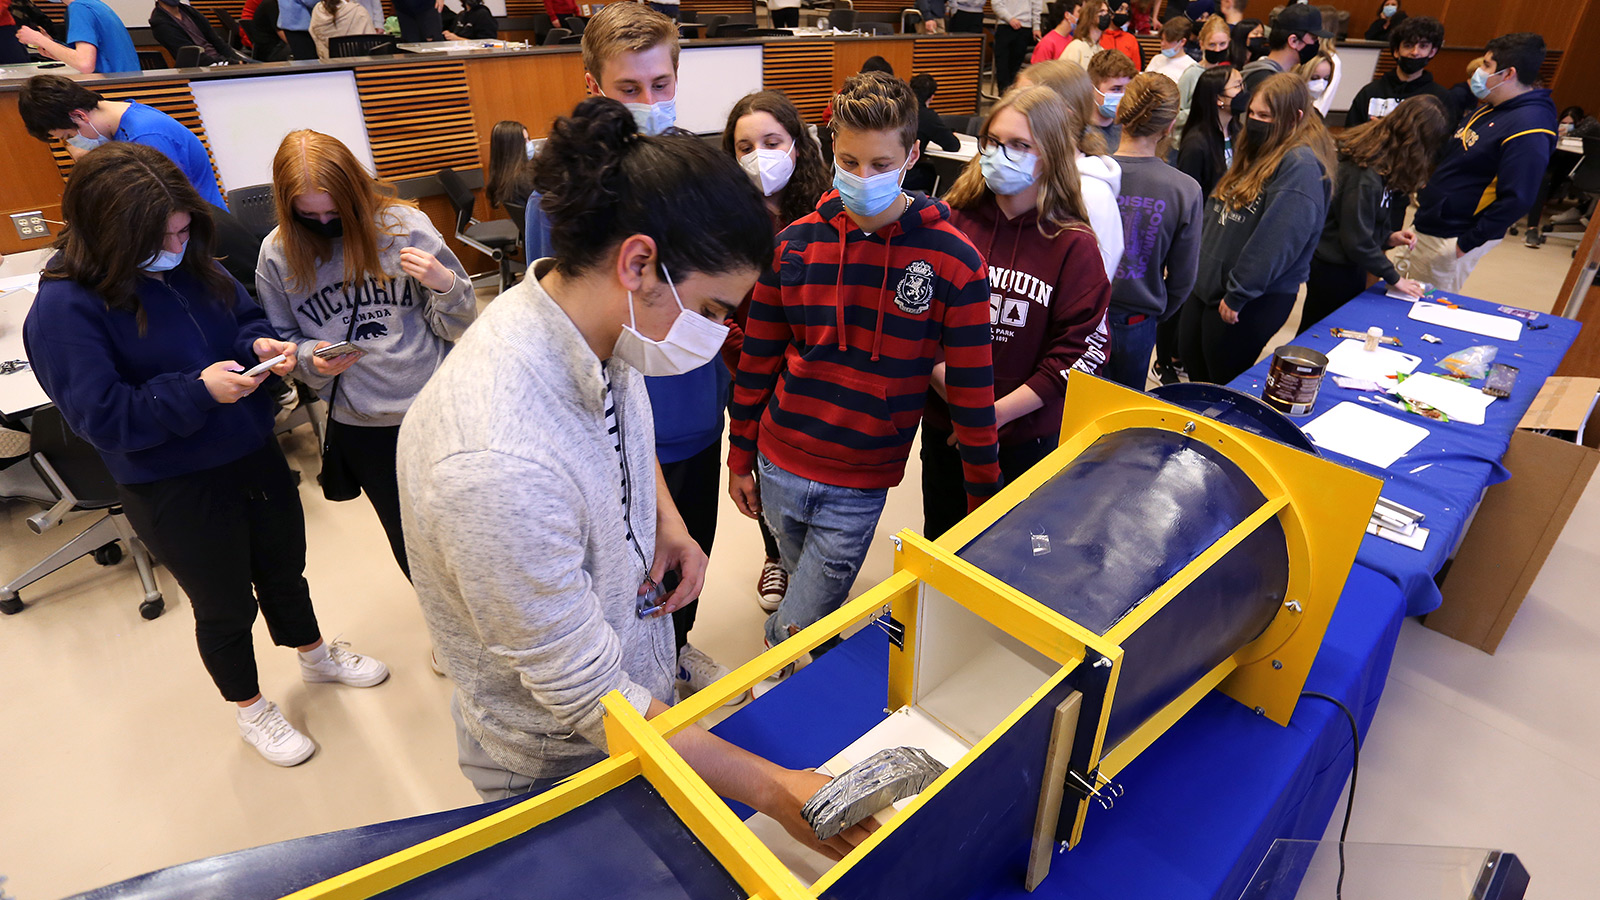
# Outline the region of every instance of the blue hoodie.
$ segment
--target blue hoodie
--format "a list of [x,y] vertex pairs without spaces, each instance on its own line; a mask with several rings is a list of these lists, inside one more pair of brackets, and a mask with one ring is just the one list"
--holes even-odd
[[1508,228],[1531,209],[1556,142],[1557,112],[1547,89],[1535,89],[1494,106],[1486,105],[1469,114],[1447,144],[1437,168],[1419,197],[1415,228],[1422,233],[1437,237],[1458,239],[1458,248],[1464,253],[1504,236]]
[[[730,398],[731,375],[722,360],[714,359],[702,367],[678,376],[646,377],[645,383],[651,402],[656,438],[657,459],[664,465],[682,461],[702,452],[720,440],[724,425],[723,415]],[[549,223],[540,206],[541,195],[536,192],[528,197],[525,218],[525,246],[530,260],[552,255]]]
[[148,321],[142,335],[134,312],[109,309],[100,295],[80,282],[43,279],[23,327],[24,345],[35,375],[72,430],[99,450],[114,480],[121,484],[142,484],[218,467],[260,449],[271,435],[275,405],[267,391],[259,389],[234,404],[218,403],[199,379],[202,369],[224,359],[254,366],[253,344],[259,337],[278,339],[265,314],[235,281],[232,308],[207,293],[202,283],[180,268],[167,273],[167,283],[143,278],[136,293]]

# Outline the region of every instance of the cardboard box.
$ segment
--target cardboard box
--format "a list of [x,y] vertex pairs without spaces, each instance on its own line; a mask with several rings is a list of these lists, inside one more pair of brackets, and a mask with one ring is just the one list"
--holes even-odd
[[1443,606],[1423,619],[1426,626],[1493,655],[1600,461],[1599,451],[1556,438],[1521,430],[1513,434],[1504,462],[1513,477],[1489,489],[1442,582]]
[[1583,443],[1581,435],[1592,414],[1600,394],[1600,378],[1574,377],[1550,377],[1543,385],[1524,417],[1519,423],[1518,428],[1544,433],[1576,443]]

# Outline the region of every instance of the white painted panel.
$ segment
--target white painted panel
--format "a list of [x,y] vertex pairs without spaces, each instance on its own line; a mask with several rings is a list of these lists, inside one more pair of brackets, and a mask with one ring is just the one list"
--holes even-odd
[[763,51],[761,45],[684,48],[680,56],[678,88],[676,94],[678,127],[701,134],[720,133],[724,130],[728,114],[739,99],[749,93],[761,90],[763,85]]
[[231,189],[270,182],[272,160],[285,134],[304,127],[334,136],[343,141],[370,172],[375,168],[353,71],[341,71],[225,79],[190,82],[192,91],[223,181]]

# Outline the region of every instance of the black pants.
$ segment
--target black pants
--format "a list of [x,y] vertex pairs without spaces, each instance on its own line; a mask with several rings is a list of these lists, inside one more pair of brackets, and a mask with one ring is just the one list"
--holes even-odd
[[1188,302],[1183,310],[1180,337],[1181,354],[1191,381],[1227,384],[1250,368],[1270,339],[1287,320],[1296,299],[1297,293],[1265,294],[1248,303],[1240,313],[1238,324],[1229,324],[1222,319],[1219,309],[1197,301]]
[[146,484],[119,486],[118,492],[128,517],[139,536],[174,576],[193,604],[200,657],[226,701],[247,701],[260,693],[251,633],[258,606],[275,645],[300,647],[321,639],[305,577],[306,541],[304,516],[293,476],[275,440],[270,440],[259,450],[224,466]]
[[291,58],[295,60],[310,60],[314,61],[318,59],[315,42],[307,30],[284,30],[284,35],[290,51]]
[[[694,456],[672,463],[662,463],[662,471],[668,491],[691,536],[706,554],[710,555],[715,534],[720,496],[721,443],[720,438]],[[681,650],[686,643],[696,617],[698,602],[696,598],[672,613],[677,648]]]
[[994,68],[999,92],[1004,93],[1012,83],[1026,58],[1032,36],[1030,28],[1013,28],[1002,21],[996,25],[994,36]]
[[[951,432],[938,430],[924,425],[921,451],[924,518],[924,535],[936,539],[968,515],[963,469],[958,447],[948,444]],[[1053,435],[1014,444],[1002,444],[999,450],[999,463],[1004,483],[1008,484],[1025,473],[1035,464],[1056,448],[1057,440]]]
[[799,15],[800,11],[798,7],[791,8],[769,9],[773,28],[799,28]]
[[431,3],[416,12],[405,12],[396,7],[395,14],[400,30],[401,43],[416,43],[443,40],[443,28],[441,14]]
[[1160,321],[1157,327],[1156,354],[1155,358],[1158,364],[1164,365],[1169,363],[1181,365],[1180,336],[1180,326],[1182,315],[1182,307],[1177,312]]
[[1310,266],[1302,317],[1297,334],[1303,334],[1332,314],[1366,289],[1366,274],[1360,267],[1326,263],[1314,258]]
[[14,24],[0,27],[0,64],[20,64],[29,62],[30,58],[26,49],[20,42],[16,36],[18,26]]
[[983,13],[956,10],[951,13],[948,24],[948,31],[956,33],[983,33]]
[[340,451],[349,470],[373,507],[384,530],[396,561],[406,577],[410,577],[402,527],[397,481],[396,454],[399,426],[356,426],[338,422],[329,417],[327,429],[337,431]]

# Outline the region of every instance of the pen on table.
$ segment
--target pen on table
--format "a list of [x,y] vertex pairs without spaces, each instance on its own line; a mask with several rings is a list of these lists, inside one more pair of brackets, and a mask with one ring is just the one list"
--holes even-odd
[[1378,397],[1362,396],[1359,400],[1375,405],[1381,405],[1388,406],[1406,412],[1410,411],[1403,405],[1397,402]]
[[1410,470],[1409,474],[1417,474],[1432,466],[1434,463],[1428,463],[1411,470]]

